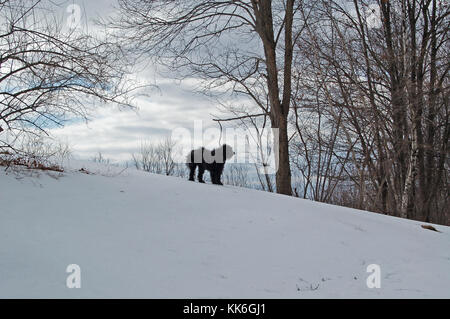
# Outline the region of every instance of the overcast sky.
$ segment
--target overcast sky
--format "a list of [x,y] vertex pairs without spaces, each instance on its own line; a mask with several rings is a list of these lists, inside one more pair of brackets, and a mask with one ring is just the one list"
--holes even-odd
[[[218,127],[216,123],[212,121],[212,114],[219,114],[217,102],[199,93],[195,93],[195,80],[186,81],[182,82],[168,78],[163,78],[156,73],[150,65],[137,76],[155,84],[158,88],[147,91],[148,97],[137,99],[137,110],[118,110],[112,106],[99,108],[92,116],[89,123],[75,122],[64,127],[51,130],[53,135],[70,145],[75,155],[84,158],[91,158],[101,152],[104,157],[119,161],[125,161],[131,159],[131,153],[136,152],[143,141],[152,141],[157,142],[170,135],[174,129],[179,128],[193,129],[195,120],[201,120],[203,128]],[[71,5],[78,5],[81,10],[81,25],[91,31],[95,28],[92,20],[98,17],[105,17],[114,13],[114,6],[117,0],[60,0],[60,6],[56,9],[69,18]],[[210,143],[217,145],[219,141],[214,135],[210,140],[202,143],[209,147]],[[367,12],[369,18],[377,12]],[[375,6],[368,9],[373,10],[379,7]],[[375,24],[380,19],[375,19]]]
[[[136,152],[142,141],[147,140],[157,141],[171,134],[173,129],[183,127],[193,130],[194,120],[202,120],[204,127],[217,126],[212,120],[211,113],[217,113],[217,106],[215,102],[204,95],[194,92],[194,87],[187,81],[182,82],[167,78],[161,78],[149,67],[138,76],[144,77],[157,85],[157,89],[149,89],[147,97],[137,99],[137,110],[120,110],[110,106],[100,108],[94,113],[88,123],[78,122],[51,130],[52,135],[69,144],[77,157],[90,158],[101,152],[103,156],[119,161],[130,160],[132,152]],[[73,3],[80,6],[82,13],[82,19],[81,24],[88,28],[92,28],[92,19],[99,15],[104,16],[112,13],[114,0],[75,0],[73,1],[62,2],[61,8],[69,19],[70,12],[66,12],[67,6]]]

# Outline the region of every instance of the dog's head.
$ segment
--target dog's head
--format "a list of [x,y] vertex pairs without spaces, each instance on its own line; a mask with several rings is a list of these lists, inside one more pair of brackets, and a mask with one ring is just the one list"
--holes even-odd
[[226,144],[223,144],[222,147],[223,153],[223,157],[226,161],[227,160],[231,158],[232,158],[235,153],[232,148],[232,147]]

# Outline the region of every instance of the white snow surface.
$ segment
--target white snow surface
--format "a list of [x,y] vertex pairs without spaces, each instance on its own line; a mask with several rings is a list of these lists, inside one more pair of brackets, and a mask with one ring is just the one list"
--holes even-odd
[[[423,229],[420,222],[335,206],[255,190],[190,182],[179,178],[156,175],[129,169],[73,161],[63,174],[23,170],[16,171],[0,169],[0,298],[450,298],[450,227],[434,225],[440,232]],[[81,267],[81,288],[66,287],[67,267],[72,263]],[[369,264],[378,264],[381,270],[381,288],[368,288],[366,281],[371,274],[366,271]],[[93,175],[77,171],[82,167],[87,168]]]

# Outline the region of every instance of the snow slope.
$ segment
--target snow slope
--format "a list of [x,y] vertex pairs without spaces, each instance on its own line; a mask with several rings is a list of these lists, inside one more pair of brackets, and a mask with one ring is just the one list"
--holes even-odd
[[[89,175],[77,171],[83,163],[72,164],[73,169],[60,176],[56,173],[13,173],[0,172],[0,297],[117,298],[336,298],[450,298],[450,227],[435,225],[440,233],[421,228],[422,223],[252,190],[195,183],[177,178],[154,175],[129,169],[120,173],[118,168],[89,167],[96,175]],[[66,266],[77,263],[81,269],[81,289],[66,288]],[[368,288],[366,284],[368,264],[378,264],[381,268],[381,288]]]

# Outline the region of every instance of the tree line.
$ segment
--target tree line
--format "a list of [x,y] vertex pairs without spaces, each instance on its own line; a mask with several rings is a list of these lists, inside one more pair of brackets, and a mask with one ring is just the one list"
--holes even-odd
[[449,128],[449,40],[448,36],[450,7],[446,1],[434,0],[364,1],[317,0],[181,1],[159,1],[119,0],[120,18],[111,20],[109,26],[119,31],[121,40],[130,43],[154,62],[165,65],[182,77],[193,77],[202,80],[206,91],[218,94],[219,99],[226,95],[247,98],[245,105],[234,103],[225,106],[231,117],[216,119],[262,128],[277,128],[279,132],[276,154],[278,165],[274,189],[279,193],[349,206],[402,217],[446,224],[450,223],[448,174]]

